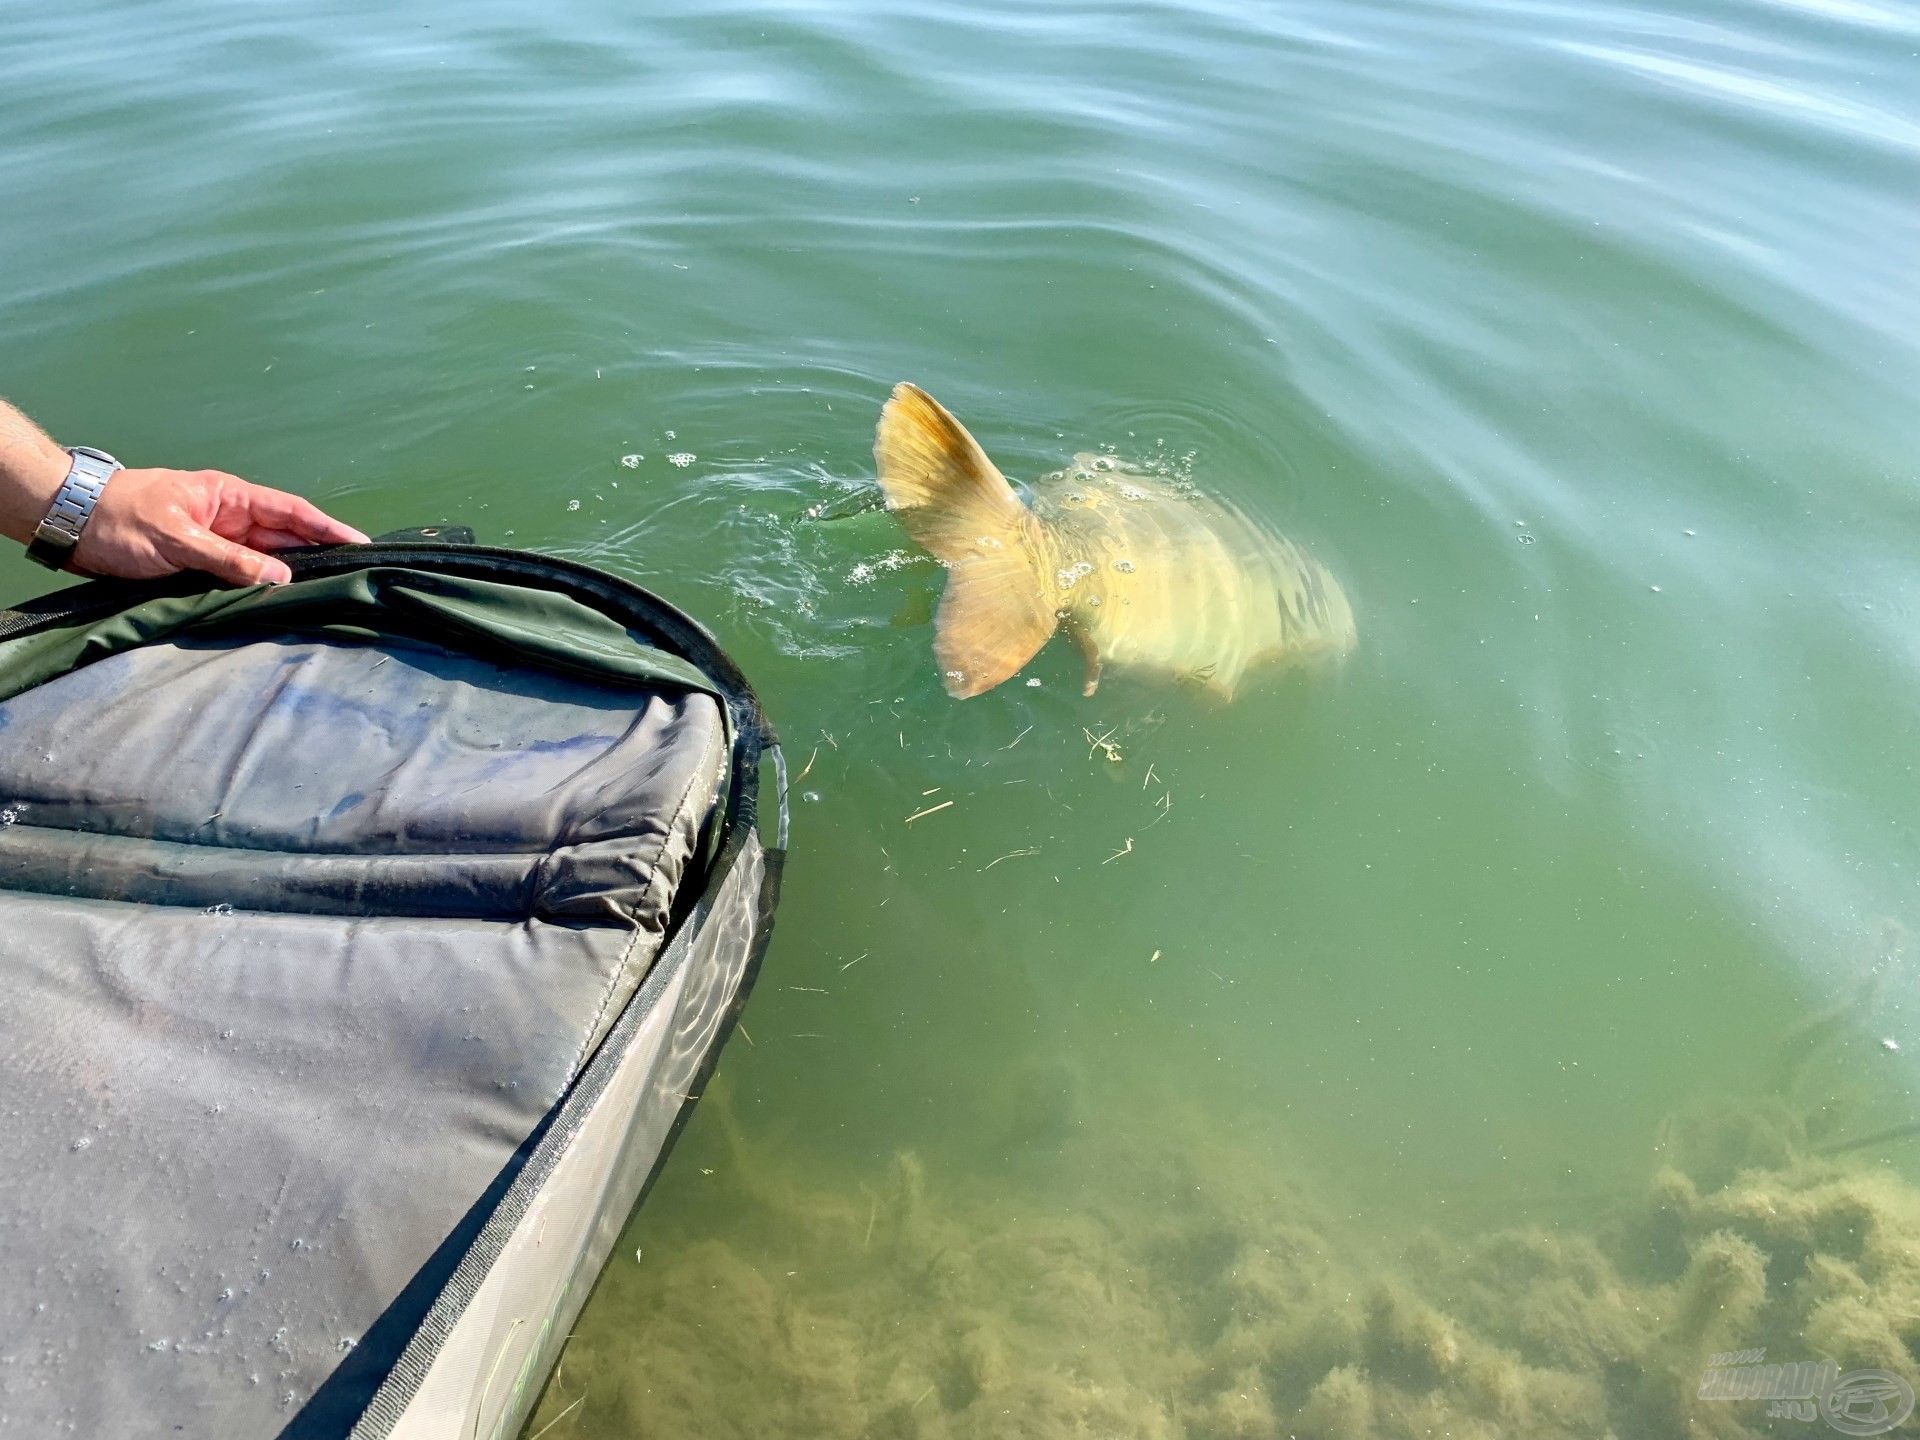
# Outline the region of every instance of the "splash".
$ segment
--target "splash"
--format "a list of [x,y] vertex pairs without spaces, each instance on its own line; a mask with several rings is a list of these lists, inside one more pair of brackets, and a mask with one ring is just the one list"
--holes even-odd
[[846,574],[845,579],[848,584],[855,586],[869,585],[879,575],[893,572],[918,564],[931,563],[927,557],[896,549],[888,552],[874,560],[858,562]]

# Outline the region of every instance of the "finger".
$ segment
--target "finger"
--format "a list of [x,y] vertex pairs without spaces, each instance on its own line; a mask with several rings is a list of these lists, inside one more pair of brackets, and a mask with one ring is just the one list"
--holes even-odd
[[271,551],[310,546],[313,542],[305,537],[286,531],[259,526],[255,526],[238,538],[241,543],[255,550]]
[[291,572],[285,562],[223,538],[208,530],[195,529],[178,536],[171,558],[184,568],[199,569],[236,585],[283,584],[291,580]]
[[299,543],[337,544],[352,543],[367,543],[368,537],[363,533],[331,517],[303,498],[262,486],[240,482],[243,487],[239,493],[255,525],[291,533],[302,538]]

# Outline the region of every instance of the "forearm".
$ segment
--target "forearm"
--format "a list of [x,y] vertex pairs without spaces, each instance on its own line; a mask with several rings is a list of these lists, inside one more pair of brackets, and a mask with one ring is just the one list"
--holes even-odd
[[20,411],[0,399],[0,534],[24,545],[47,512],[68,471],[69,455]]

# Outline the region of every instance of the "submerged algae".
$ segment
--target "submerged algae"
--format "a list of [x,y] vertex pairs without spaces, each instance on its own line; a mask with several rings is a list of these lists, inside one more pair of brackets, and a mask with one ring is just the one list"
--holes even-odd
[[[1047,1174],[939,1175],[905,1152],[865,1181],[812,1175],[722,1118],[711,1197],[699,1208],[649,1212],[644,1261],[611,1270],[595,1308],[630,1324],[581,1337],[568,1352],[532,1428],[558,1419],[549,1436],[815,1436],[971,1440],[1014,1435],[1063,1440],[1403,1440],[1432,1436],[1585,1440],[1694,1436],[1728,1440],[1768,1433],[1763,1404],[1697,1398],[1712,1352],[1764,1345],[1769,1356],[1911,1372],[1920,1335],[1920,1188],[1855,1156],[1822,1158],[1747,1127],[1754,1163],[1719,1177],[1731,1142],[1713,1145],[1713,1181],[1690,1173],[1670,1134],[1642,1190],[1560,1227],[1511,1228],[1464,1239],[1434,1229],[1387,1247],[1326,1207],[1304,1177],[1282,1178],[1175,1126],[1121,1137],[1108,1127],[1068,1127],[1058,1138]],[[705,1237],[723,1208],[728,1244]]]

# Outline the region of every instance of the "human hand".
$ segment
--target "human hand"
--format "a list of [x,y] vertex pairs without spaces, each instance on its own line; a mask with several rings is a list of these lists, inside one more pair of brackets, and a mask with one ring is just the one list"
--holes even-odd
[[292,578],[288,565],[268,552],[302,545],[366,543],[367,535],[332,518],[304,499],[213,470],[123,469],[111,475],[73,553],[73,568],[87,573],[136,579],[154,578],[187,569],[203,571],[234,584],[284,584]]

